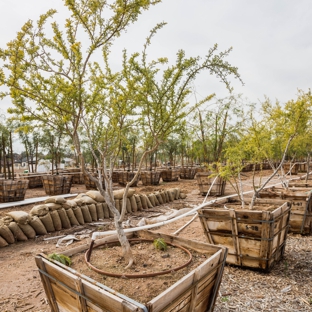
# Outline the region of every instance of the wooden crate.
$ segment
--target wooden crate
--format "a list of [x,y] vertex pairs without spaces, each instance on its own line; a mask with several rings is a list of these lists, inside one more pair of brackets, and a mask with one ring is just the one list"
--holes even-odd
[[43,187],[47,195],[51,195],[52,196],[57,195],[66,194],[70,193],[70,191],[72,183],[72,176],[66,175],[45,175],[43,176],[42,177]]
[[8,180],[2,179],[4,180],[0,180],[0,202],[11,202],[20,201],[24,200],[26,192],[28,188],[29,181],[27,180]]
[[178,181],[180,173],[180,169],[170,169],[166,170],[162,170],[161,175],[163,181],[166,182]]
[[29,189],[36,188],[42,188],[43,186],[42,178],[43,174],[33,173],[29,173],[25,174],[20,174],[20,177],[29,181],[28,186]]
[[141,181],[143,185],[159,185],[159,182],[162,175],[162,171],[142,171],[140,174]]
[[197,172],[196,168],[181,168],[180,171],[180,179],[194,179],[195,176]]
[[196,175],[197,183],[199,187],[199,189],[202,195],[205,196],[210,188],[214,180],[215,180],[215,181],[211,189],[209,195],[214,196],[220,196],[224,195],[225,190],[226,182],[222,177],[217,177],[216,180],[215,179],[215,177],[210,177],[211,173],[209,172],[198,172]]
[[[137,172],[121,171],[118,175],[118,183],[123,186],[124,186],[133,179],[136,173]],[[136,187],[139,180],[139,176],[135,182],[130,186],[132,187]]]
[[217,296],[223,273],[227,251],[225,247],[215,246],[201,242],[189,240],[162,234],[144,231],[141,231],[131,234],[135,237],[150,239],[162,238],[166,241],[207,255],[207,253],[211,255],[199,266],[163,292],[151,300],[145,305],[123,295],[94,280],[87,276],[83,275],[76,271],[63,265],[56,261],[50,260],[44,255],[38,255],[35,259],[49,304],[52,312],[61,311],[76,312],[80,311],[97,312],[101,311],[104,312],[126,312],[135,311],[139,312],[148,311],[158,312],[173,311],[181,311],[212,312],[214,308],[215,301]]
[[285,163],[281,166],[283,166],[283,171],[284,169],[285,174],[290,173],[292,175],[297,175],[299,170],[299,163]]
[[80,168],[68,168],[67,171],[68,171],[68,175],[72,175],[72,184],[84,184],[84,176]]
[[224,246],[228,248],[227,263],[242,267],[259,269],[267,272],[271,269],[275,262],[279,261],[283,256],[286,243],[287,233],[289,228],[290,206],[289,202],[272,200],[268,201],[257,199],[256,210],[243,209],[239,203],[225,201],[219,204],[212,204],[203,209],[199,210],[199,215],[202,226],[209,243]]
[[278,198],[289,201],[291,206],[290,221],[289,220],[290,227],[289,232],[296,233],[306,235],[312,235],[312,199],[311,188],[297,187],[291,187],[287,189],[273,187],[262,191],[258,194],[260,198]]

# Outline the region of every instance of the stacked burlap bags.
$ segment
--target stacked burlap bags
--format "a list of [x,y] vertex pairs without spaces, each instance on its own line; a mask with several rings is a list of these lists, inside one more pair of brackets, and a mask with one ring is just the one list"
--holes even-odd
[[[34,238],[38,235],[43,235],[64,229],[68,229],[72,227],[82,225],[96,221],[112,218],[113,216],[103,196],[97,191],[91,190],[85,193],[79,194],[76,198],[67,200],[60,196],[51,196],[42,204],[34,206],[29,213],[22,211],[18,211],[8,212],[4,218],[0,219],[0,247],[4,247],[17,241],[24,241]],[[128,214],[165,204],[181,198],[183,199],[187,196],[180,192],[180,188],[171,188],[173,189],[159,191],[149,194],[136,194],[134,189],[130,189],[126,201],[126,209]],[[114,199],[117,210],[121,213],[124,189],[114,191]]]

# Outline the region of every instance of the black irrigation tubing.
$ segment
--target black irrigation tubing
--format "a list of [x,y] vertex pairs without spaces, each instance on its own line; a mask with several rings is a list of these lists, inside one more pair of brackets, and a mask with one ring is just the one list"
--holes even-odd
[[[90,260],[93,248],[96,248],[103,245],[120,243],[119,242],[118,240],[108,243],[106,242],[95,247],[93,247],[93,241],[91,242],[90,247],[86,252],[85,255],[85,261],[89,268],[90,268],[96,272],[106,276],[128,278],[138,278],[151,277],[168,274],[179,270],[187,266],[191,263],[192,259],[192,255],[189,250],[179,245],[172,244],[168,242],[166,242],[166,244],[181,249],[189,255],[189,258],[187,262],[180,266],[163,271],[143,274],[120,274],[104,271],[99,269],[94,266],[89,262]],[[148,242],[153,242],[153,240],[136,238],[134,239],[129,239],[129,242],[133,241]]]

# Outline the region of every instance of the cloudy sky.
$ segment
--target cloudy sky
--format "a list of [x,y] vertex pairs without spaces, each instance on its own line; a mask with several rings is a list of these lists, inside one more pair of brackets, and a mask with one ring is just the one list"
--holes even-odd
[[[163,2],[142,15],[137,23],[129,28],[126,34],[117,40],[112,54],[112,62],[118,64],[120,60],[122,48],[127,48],[130,52],[141,51],[142,47],[150,29],[158,23],[164,21],[168,23],[155,37],[149,51],[151,58],[166,56],[173,62],[177,51],[182,48],[188,56],[204,55],[217,42],[220,51],[233,47],[232,51],[228,60],[231,64],[238,67],[244,86],[236,80],[232,80],[235,93],[240,93],[251,102],[258,103],[264,100],[265,95],[273,100],[277,99],[282,102],[296,98],[297,88],[307,91],[312,80],[312,2],[308,0],[272,0],[268,1],[256,0],[163,0]],[[60,17],[64,16],[64,9],[62,0],[0,0],[0,27],[1,31],[0,46],[4,47],[7,42],[15,37],[16,33],[24,23],[29,19],[37,20],[38,16],[50,8],[56,8],[60,13]],[[213,92],[220,98],[227,96],[227,90],[215,77],[205,77],[195,82],[194,87],[197,93],[197,99]],[[1,111],[5,110],[10,104],[10,99],[0,102]]]

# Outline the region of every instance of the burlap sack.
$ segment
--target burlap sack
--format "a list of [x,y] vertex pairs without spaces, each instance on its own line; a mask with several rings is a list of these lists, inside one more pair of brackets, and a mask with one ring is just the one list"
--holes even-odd
[[98,220],[102,220],[104,219],[104,215],[103,206],[101,202],[100,202],[96,204],[96,211],[98,219]]
[[30,221],[31,217],[27,212],[23,211],[12,211],[5,214],[13,219],[14,221],[19,224],[26,224]]
[[60,196],[52,196],[48,198],[45,201],[45,203],[52,203],[61,204],[61,205],[65,203],[66,201],[66,199],[64,197]]
[[96,204],[91,204],[89,206],[88,204],[88,208],[92,219],[92,221],[97,221],[98,219],[97,215]]
[[1,225],[0,226],[0,236],[4,238],[5,239],[7,243],[11,244],[15,243],[15,239],[13,234],[7,225],[3,224]]
[[75,200],[67,200],[63,205],[62,203],[62,207],[66,209],[72,208],[72,209],[78,206],[77,205],[77,204]]
[[72,209],[73,208],[68,208],[70,209],[66,209],[66,213],[70,222],[71,226],[76,226],[80,225],[79,222],[76,217]]
[[80,225],[84,225],[85,223],[83,215],[80,207],[78,206],[73,208],[72,209],[74,213],[76,218]]
[[168,203],[170,201],[169,198],[168,194],[166,190],[164,190],[162,191],[165,197],[165,202]]
[[163,199],[160,193],[158,192],[156,192],[155,195],[160,205],[164,204]]
[[50,212],[50,215],[52,219],[54,227],[56,231],[60,231],[62,229],[62,225],[61,220],[59,214],[57,210],[55,210]]
[[180,197],[180,189],[179,188],[175,188],[175,200],[178,200]]
[[187,194],[182,192],[180,192],[179,198],[181,199],[185,199],[187,196]]
[[92,218],[88,207],[87,205],[84,205],[80,207],[82,212],[82,213],[85,223],[90,223],[92,222]]
[[141,199],[139,195],[135,194],[134,196],[136,201],[138,211],[142,211],[143,207],[142,206]]
[[134,212],[138,212],[136,211],[138,210],[136,200],[134,196],[130,197],[131,206],[131,210]]
[[30,221],[29,223],[35,231],[37,235],[46,235],[47,233],[47,231],[44,225],[38,216],[33,216]]
[[26,235],[23,232],[16,222],[12,221],[8,226],[11,231],[13,234],[13,235],[17,241],[27,241],[28,239]]
[[160,206],[161,204],[160,200],[161,202],[162,200],[161,195],[160,195],[157,193],[154,194],[155,198],[155,204],[156,206]]
[[85,194],[79,194],[74,200],[77,204],[79,206],[94,204],[98,203],[93,199],[87,195]]
[[147,209],[148,208],[147,201],[147,197],[144,195],[140,195],[141,205],[142,203],[142,209]]
[[153,206],[148,196],[147,195],[143,195],[146,199],[148,208],[153,208]]
[[162,198],[163,204],[166,203],[167,203],[166,196],[164,191],[161,191],[160,194]]
[[54,232],[55,230],[55,229],[52,218],[50,214],[51,213],[47,213],[47,214],[43,216],[39,216],[39,218],[43,224],[47,231],[48,232]]
[[87,195],[97,202],[105,202],[105,198],[103,197],[99,191],[93,190],[89,190],[91,191],[86,192],[86,196]]
[[54,203],[46,203],[45,205],[48,207],[50,212],[53,211],[57,210],[62,208],[62,205]]
[[71,228],[71,224],[66,212],[67,211],[63,208],[62,208],[57,211],[61,220],[62,226],[63,229],[67,229]]
[[12,217],[8,216],[6,216],[1,219],[2,223],[8,226],[12,221],[14,221]]
[[104,214],[104,218],[107,219],[109,219],[110,215],[109,210],[107,203],[102,203],[103,210]]
[[150,194],[147,196],[150,201],[150,202],[152,205],[152,207],[155,207],[156,205],[155,199],[155,195],[154,194]]
[[2,237],[1,235],[0,238],[0,248],[3,247],[8,246],[9,245],[7,241],[3,238]]
[[42,205],[37,205],[32,208],[29,213],[32,216],[42,216],[46,215],[49,211],[49,207],[46,205],[44,204],[40,204]]
[[32,239],[36,237],[36,233],[32,226],[28,224],[18,224],[18,225],[23,232],[27,237],[28,239]]
[[130,198],[127,198],[126,209],[127,209],[127,213],[132,213],[131,203]]
[[174,201],[175,197],[175,191],[173,189],[169,189],[168,191],[167,189],[167,193],[169,197],[169,201],[172,201],[170,202]]
[[[122,199],[123,197],[123,196],[125,189],[121,189],[117,190],[114,190],[113,193],[115,199]],[[135,189],[131,188],[130,188],[128,192],[127,197],[128,198],[132,197],[135,193]]]

